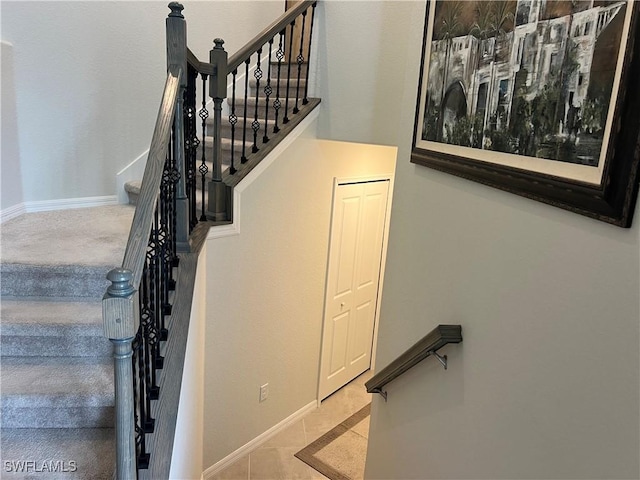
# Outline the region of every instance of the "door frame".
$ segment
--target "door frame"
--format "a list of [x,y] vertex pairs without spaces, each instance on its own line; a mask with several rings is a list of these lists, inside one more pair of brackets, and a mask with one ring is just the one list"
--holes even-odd
[[330,242],[333,226],[333,211],[335,206],[337,189],[341,185],[359,183],[366,183],[384,181],[389,182],[381,253],[381,260],[374,318],[371,357],[371,369],[374,369],[377,349],[377,339],[379,327],[379,319],[385,272],[392,202],[394,187],[394,173],[381,174],[352,177],[334,177],[332,189],[332,195],[330,221],[327,240],[328,240],[325,274],[320,349],[318,361],[318,366],[316,396],[319,407],[321,402],[320,393],[320,386],[324,338],[324,330],[326,318],[326,300],[328,285],[329,264],[331,252],[330,249]]

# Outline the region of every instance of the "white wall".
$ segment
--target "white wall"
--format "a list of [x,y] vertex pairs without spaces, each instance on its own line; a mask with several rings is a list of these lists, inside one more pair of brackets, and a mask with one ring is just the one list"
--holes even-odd
[[366,478],[639,478],[640,373],[639,312],[640,271],[639,211],[633,229],[625,230],[409,163],[424,18],[425,2],[327,2],[323,3],[325,42],[319,54],[329,61],[325,81],[319,81],[325,111],[319,126],[321,136],[398,144],[399,150],[376,366],[382,368],[439,323],[462,323],[464,343],[446,348],[450,368],[445,372],[437,361],[427,360],[388,387],[389,402],[374,398]]
[[[169,11],[166,1],[77,1],[41,2],[2,1],[0,5],[2,38],[13,45],[17,117],[17,134],[25,201],[115,195],[115,174],[148,149],[165,79],[166,66],[165,45],[165,19]],[[227,50],[232,54],[283,12],[283,1],[242,1],[186,1],[184,14],[188,22],[189,46],[200,59],[207,60],[213,37],[225,38]],[[6,159],[3,151],[3,162],[15,162],[12,156]]]
[[[314,140],[316,125],[312,124],[303,136],[297,140],[253,182],[241,188],[240,235],[208,240],[208,305],[206,334],[205,437],[204,466],[210,466],[221,460],[316,399],[326,270],[334,177],[361,177],[374,174],[393,174],[396,148]],[[269,398],[259,404],[259,386],[269,382]]]
[[1,187],[0,210],[6,210],[23,202],[22,185],[22,180],[18,139],[16,103],[14,73],[13,46],[3,41],[1,45],[1,55],[0,60],[1,64],[1,98],[0,102],[1,108],[1,157],[0,169]]
[[185,357],[183,374],[169,478],[178,480],[195,479],[199,480],[202,476],[203,466],[202,458],[203,452],[204,426],[204,373],[205,355],[204,340],[207,290],[206,285],[206,248],[199,254]]

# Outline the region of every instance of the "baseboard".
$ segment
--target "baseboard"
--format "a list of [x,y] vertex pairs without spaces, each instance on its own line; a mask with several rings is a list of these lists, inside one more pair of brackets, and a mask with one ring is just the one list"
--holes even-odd
[[280,422],[232,453],[205,470],[202,475],[203,480],[207,480],[234,463],[241,458],[254,450],[274,436],[302,418],[309,413],[318,407],[318,402],[314,400],[299,410]]
[[60,210],[84,208],[112,205],[118,205],[118,198],[114,195],[109,196],[83,197],[78,198],[62,199],[39,201],[30,201],[19,204],[0,211],[0,223],[25,213],[29,213]]
[[24,203],[20,203],[2,210],[0,210],[0,223],[4,223],[4,222],[17,217],[27,212]]

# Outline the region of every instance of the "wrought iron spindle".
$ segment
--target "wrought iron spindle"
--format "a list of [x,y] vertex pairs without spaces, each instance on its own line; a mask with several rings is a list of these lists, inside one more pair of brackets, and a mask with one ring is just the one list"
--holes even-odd
[[204,73],[201,73],[202,83],[202,107],[199,112],[199,115],[202,121],[202,152],[201,163],[198,170],[201,175],[201,190],[202,212],[200,217],[200,221],[206,221],[207,219],[205,214],[206,206],[205,198],[206,186],[206,175],[208,171],[208,167],[206,164],[206,156],[205,152],[206,148],[205,138],[206,132],[206,120],[209,115],[206,105],[207,98],[206,94],[207,90],[206,85],[208,75]]
[[243,164],[247,162],[246,151],[246,142],[247,122],[247,118],[248,96],[249,74],[250,56],[245,62],[245,79],[244,98],[243,121],[243,127],[242,150],[241,163]]
[[198,72],[194,67],[188,65],[187,87],[185,94],[184,114],[185,132],[184,140],[185,144],[185,161],[186,185],[189,207],[189,221],[190,233],[198,222],[196,210],[196,175],[197,149],[200,143],[197,135],[196,116],[196,84]]
[[237,68],[232,71],[232,91],[231,112],[229,116],[229,122],[231,126],[231,143],[230,166],[230,174],[234,175],[237,171],[235,167],[235,131],[238,120],[236,113],[236,88],[237,72]]
[[[136,450],[136,464],[138,469],[147,468],[149,455],[146,451],[146,440],[140,419],[144,417],[144,388],[143,383],[144,367],[144,363],[142,347],[143,343],[142,336],[142,326],[140,326],[132,344],[132,367],[134,418],[134,431]],[[142,299],[140,298],[140,308],[142,305]],[[138,366],[138,372],[135,371]]]
[[171,233],[170,229],[172,222],[175,199],[175,186],[180,175],[175,168],[173,156],[169,153],[165,162],[161,184],[159,201],[160,209],[160,227],[159,231],[160,245],[160,271],[162,303],[161,314],[160,337],[163,342],[168,338],[168,331],[166,327],[165,317],[171,314],[172,309],[169,299],[170,286],[172,274],[173,252],[175,248],[175,238]]
[[264,88],[265,98],[265,125],[264,130],[263,143],[267,143],[269,140],[268,133],[269,111],[269,105],[270,97],[273,92],[271,85],[271,71],[272,53],[272,49],[274,41],[274,36],[269,41],[269,50],[267,79],[267,83]]
[[[179,258],[177,254],[177,200],[178,182],[181,178],[176,164],[177,160],[173,154],[170,156],[169,175],[169,204],[168,209],[169,213],[168,220],[168,234],[170,239],[168,253],[168,257],[169,267],[167,281],[167,292],[175,289],[175,281],[173,277],[173,267],[179,266]],[[178,141],[174,135],[171,143],[174,144]],[[172,148],[169,152],[175,152]],[[168,292],[167,297],[168,300]]]
[[299,52],[297,58],[297,74],[296,95],[294,108],[292,113],[296,114],[299,112],[298,103],[299,105],[299,100],[300,82],[302,65],[304,61],[303,49],[304,45],[304,41],[305,27],[307,11],[305,10],[302,14],[302,24],[300,42]]
[[284,39],[286,28],[279,33],[279,40],[278,49],[276,52],[276,57],[278,60],[277,74],[276,93],[276,99],[273,104],[275,112],[275,118],[273,132],[278,133],[280,129],[278,123],[279,111],[281,107],[280,95],[281,73],[282,60],[284,59],[283,41]]
[[310,64],[311,48],[311,44],[313,37],[313,31],[315,11],[317,2],[312,3],[311,21],[310,26],[308,47],[307,62],[307,66],[305,78],[305,87],[304,92],[303,105],[307,105],[309,102],[308,98],[309,76]]
[[139,344],[137,349],[138,355],[138,372],[139,394],[138,405],[139,427],[136,428],[136,433],[139,437],[139,450],[137,459],[139,468],[148,468],[150,454],[146,450],[146,433],[153,433],[155,426],[155,420],[151,415],[151,403],[152,395],[150,390],[151,384],[151,352],[149,342],[150,331],[152,316],[150,308],[149,287],[149,258],[147,255],[140,286],[139,304],[140,318],[140,325],[136,338]]
[[150,373],[151,377],[149,390],[151,399],[157,399],[159,395],[159,387],[157,381],[156,369],[163,368],[163,358],[160,353],[160,325],[161,307],[160,288],[159,245],[158,222],[158,210],[156,206],[154,214],[154,220],[151,233],[151,240],[149,244],[149,249],[151,253],[150,262],[149,289],[149,301],[151,318],[147,340],[149,344],[151,355]]
[[293,39],[295,24],[295,18],[290,24],[290,30],[287,66],[287,81],[285,101],[285,109],[283,121],[283,125],[289,122],[288,114],[289,96],[290,89],[291,71],[291,67],[293,44]]
[[166,311],[168,304],[168,272],[165,266],[165,262],[168,252],[167,252],[169,244],[167,236],[167,229],[169,189],[169,155],[168,155],[164,166],[160,189],[160,195],[158,199],[158,217],[159,221],[158,228],[159,256],[158,260],[159,264],[159,288],[158,292],[160,300],[160,311],[159,322],[160,340],[163,341],[167,339],[168,335],[164,320]]
[[257,140],[258,132],[260,128],[260,123],[258,119],[259,100],[260,88],[260,81],[263,75],[263,72],[261,68],[261,56],[262,50],[261,48],[257,50],[257,61],[256,68],[254,71],[254,77],[256,80],[256,95],[255,100],[254,119],[252,123],[253,135],[253,140],[252,153],[256,153],[259,149],[257,145]]

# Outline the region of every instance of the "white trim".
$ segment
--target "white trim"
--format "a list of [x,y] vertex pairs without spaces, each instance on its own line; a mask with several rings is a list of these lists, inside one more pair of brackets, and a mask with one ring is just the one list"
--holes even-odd
[[2,210],[0,210],[0,223],[4,223],[6,221],[10,220],[19,216],[27,212],[24,203],[19,203],[15,205]]
[[233,224],[215,226],[211,227],[209,231],[207,236],[207,240],[212,239],[227,237],[237,235],[239,235],[239,229],[235,223]]
[[141,181],[143,177],[146,164],[146,159],[148,158],[149,150],[149,148],[134,160],[116,174],[116,188],[118,203],[123,204],[129,204],[129,196],[125,189],[125,183],[132,181]]
[[244,178],[240,182],[233,190],[233,224],[210,228],[207,236],[207,240],[217,238],[221,238],[240,234],[241,228],[241,196],[245,189],[250,185],[306,130],[319,116],[319,108],[316,107],[313,111],[308,114],[263,160]]
[[8,208],[0,212],[2,219],[0,223],[25,213],[85,208],[101,206],[114,205],[118,205],[118,199],[116,195],[108,196],[82,197],[77,198],[61,199],[38,201],[28,201]]
[[272,427],[213,465],[209,467],[203,472],[202,477],[205,480],[211,478],[216,474],[231,465],[244,456],[255,450],[264,443],[299,420],[318,407],[318,402],[314,400],[296,412]]

